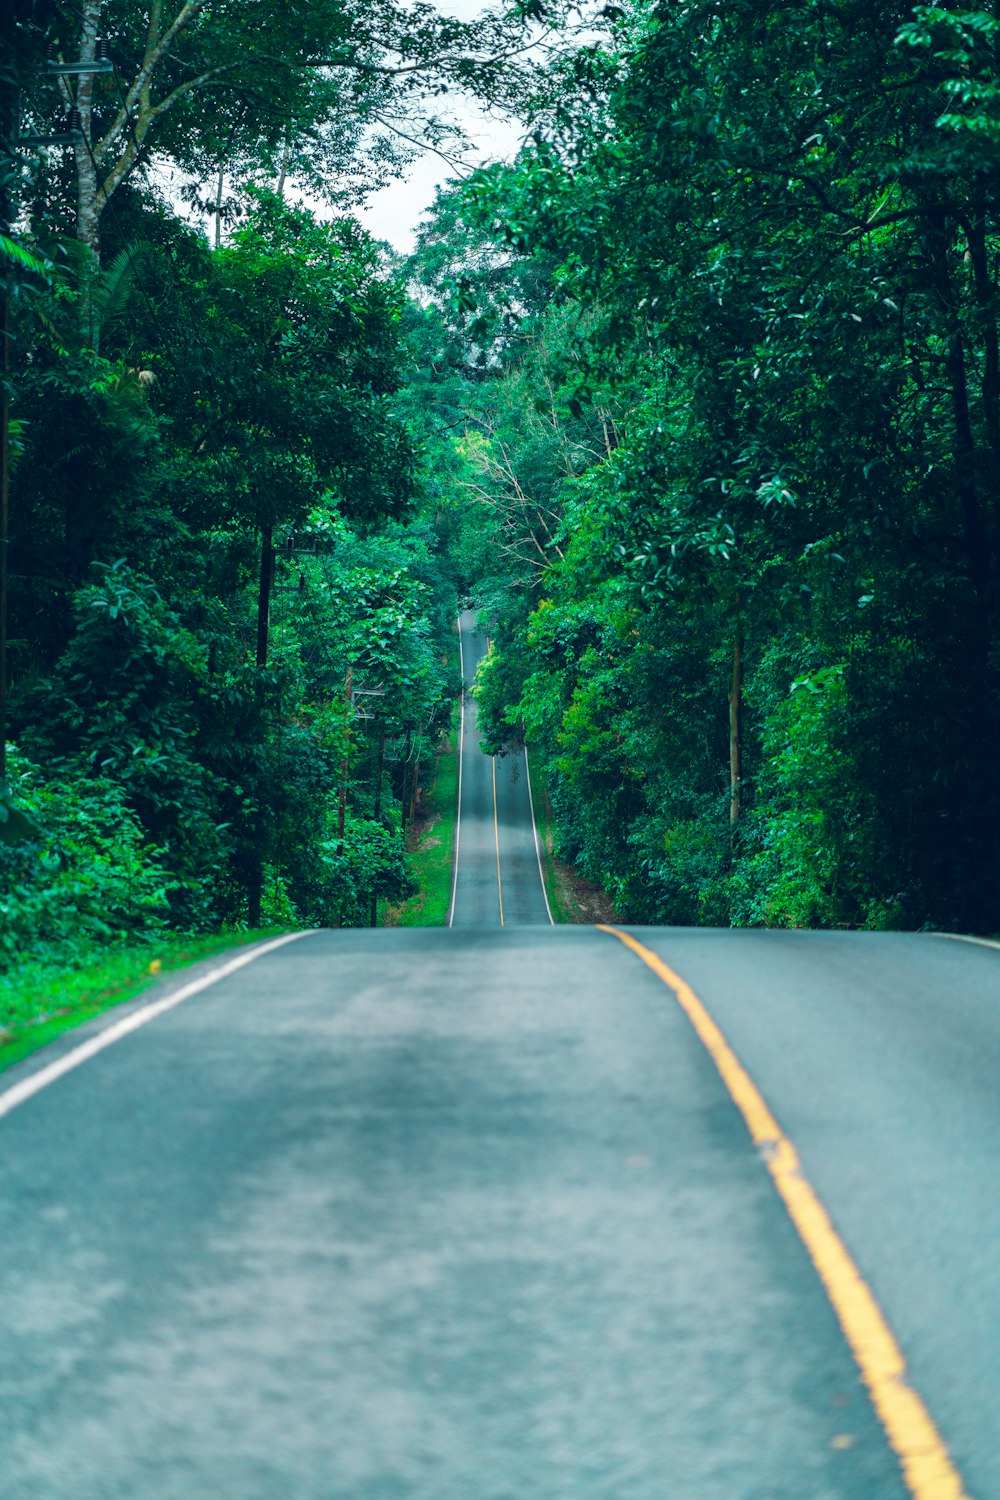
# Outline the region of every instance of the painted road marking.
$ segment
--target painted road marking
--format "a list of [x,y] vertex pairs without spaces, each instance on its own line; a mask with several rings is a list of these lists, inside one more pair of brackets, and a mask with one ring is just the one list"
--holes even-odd
[[763,1157],[790,1216],[822,1280],[891,1445],[900,1460],[906,1484],[915,1500],[969,1500],[946,1446],[921,1397],[906,1380],[906,1363],[891,1329],[813,1187],[806,1178],[793,1143],[782,1132],[763,1097],[693,989],[660,958],[629,934],[601,923],[600,929],[624,943],[662,980],[673,993],[711,1057]]
[[48,1086],[151,1021],[259,958],[289,943],[309,935],[309,932],[298,932],[275,939],[240,955],[162,999],[135,1010],[57,1060],[0,1093],[0,1119]]
[[532,823],[532,828],[541,886],[546,909],[550,925],[555,925],[547,893],[542,860],[541,847],[535,814],[527,744],[525,743],[524,750],[525,766]]
[[996,951],[1000,949],[1000,941],[954,933],[937,932],[931,935],[935,937],[987,947]]
[[[501,927],[505,926],[503,906],[498,813],[496,778],[496,756],[492,754],[491,759],[495,833],[497,864],[499,918]],[[486,634],[486,651],[487,657],[491,652],[492,648],[490,636]]]
[[496,778],[496,758],[494,754],[491,759],[495,833],[498,889],[499,915],[501,928],[505,925],[504,920],[500,852],[498,812]]
[[[454,926],[457,898],[462,806],[463,764],[465,748],[465,696],[464,634],[459,616],[458,623],[461,673],[463,684],[458,750],[458,802],[453,851],[452,889],[447,926]],[[540,840],[535,813],[527,746],[525,746],[524,755],[532,830],[541,887],[549,924],[555,925],[545,884]],[[491,756],[491,762],[498,891],[499,918],[501,927],[505,926],[502,887],[502,873],[499,828],[496,768],[496,756]],[[488,635],[486,641],[488,653],[491,644]]]
[[457,806],[453,858],[453,874],[452,893],[448,921],[448,926],[453,927],[457,894],[461,826],[463,761],[465,745],[465,701],[466,693],[463,636],[460,616],[458,622],[458,629],[460,656],[460,672],[462,683],[460,710],[460,724],[458,750],[458,775]]

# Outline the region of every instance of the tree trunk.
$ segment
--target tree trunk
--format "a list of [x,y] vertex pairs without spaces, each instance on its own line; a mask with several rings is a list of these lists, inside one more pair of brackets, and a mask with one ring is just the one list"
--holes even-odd
[[978,318],[984,353],[982,388],[983,413],[989,454],[990,497],[994,528],[1000,534],[1000,342],[997,323],[997,292],[995,279],[990,272],[988,256],[985,211],[975,210],[971,222],[965,227],[972,266]]
[[742,626],[738,625],[733,647],[732,660],[732,676],[729,700],[730,797],[730,824],[734,827],[740,817],[741,803],[742,749],[741,745],[742,723],[743,657],[743,635]]
[[290,159],[291,143],[291,128],[289,127],[286,131],[283,143],[278,176],[275,192],[278,198],[283,198]]
[[961,510],[964,540],[972,582],[981,600],[987,596],[991,570],[988,543],[978,498],[975,474],[975,446],[970,413],[967,370],[960,313],[948,260],[948,229],[944,214],[937,212],[928,215],[927,242],[931,253],[936,291],[943,315],[946,337],[945,367],[951,393],[955,438],[955,479]]
[[274,575],[273,527],[269,524],[261,528],[261,556],[258,603],[257,626],[256,663],[259,670],[266,666],[268,656],[270,599]]
[[[380,721],[380,733],[375,792],[374,815],[374,820],[377,824],[381,818],[382,794],[382,785],[384,766],[385,738],[385,723]],[[378,897],[374,893],[371,898],[370,915],[370,927],[375,928],[378,924]]]
[[252,929],[259,928],[261,924],[262,908],[263,874],[263,862],[258,848],[255,852],[248,880],[248,924]]
[[[91,72],[79,76],[75,102],[80,114],[84,142],[74,148],[77,189],[77,238],[89,253],[85,259],[81,305],[81,332],[85,342],[97,350],[100,332],[94,307],[92,283],[100,268],[100,245],[97,168],[92,151],[93,98],[94,76]],[[81,14],[79,63],[94,64],[101,9],[100,0],[85,0]]]
[[342,763],[338,818],[338,856],[343,853],[346,823],[346,805],[349,768],[350,733],[352,702],[353,669],[350,665],[347,670],[345,686],[345,698],[347,711],[343,759]]
[[220,165],[218,176],[214,214],[215,220],[214,247],[217,251],[221,245],[221,220],[225,175],[224,165]]
[[419,788],[420,762],[419,747],[414,765],[414,772],[412,782],[410,813],[410,822],[412,824],[416,817]]
[[412,732],[408,726],[406,734],[401,795],[401,832],[405,838],[407,823],[408,804],[407,789],[409,758],[411,752]]
[[[267,665],[270,597],[274,571],[273,527],[269,524],[261,527],[261,556],[258,600],[256,662],[259,671]],[[266,813],[260,808],[257,817],[248,886],[248,920],[251,927],[260,926],[263,883],[263,848]],[[258,699],[262,699],[263,691],[262,684],[257,684]]]

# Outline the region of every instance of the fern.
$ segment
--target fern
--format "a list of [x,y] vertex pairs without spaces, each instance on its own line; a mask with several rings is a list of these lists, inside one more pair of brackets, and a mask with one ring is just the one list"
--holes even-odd
[[112,316],[123,311],[136,274],[133,252],[133,247],[126,245],[94,279],[90,294],[92,307],[100,324],[105,323]]
[[0,233],[0,257],[26,271],[44,276],[48,275],[49,263],[37,257],[15,241]]

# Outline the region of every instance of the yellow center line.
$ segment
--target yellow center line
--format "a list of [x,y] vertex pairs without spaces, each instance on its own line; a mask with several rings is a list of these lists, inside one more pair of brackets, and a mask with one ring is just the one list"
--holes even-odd
[[498,892],[500,922],[501,928],[505,925],[504,920],[500,855],[498,812],[496,778],[496,756],[491,757],[493,790],[494,816],[497,866]]
[[774,1183],[822,1281],[862,1375],[888,1439],[900,1461],[907,1486],[915,1500],[970,1500],[944,1441],[921,1397],[906,1380],[906,1364],[899,1346],[879,1306],[835,1228],[821,1200],[805,1176],[794,1145],[781,1130],[761,1094],[703,1004],[690,986],[653,952],[629,934],[602,923],[601,928],[631,949],[670,989],[711,1056],[754,1141],[761,1150]]

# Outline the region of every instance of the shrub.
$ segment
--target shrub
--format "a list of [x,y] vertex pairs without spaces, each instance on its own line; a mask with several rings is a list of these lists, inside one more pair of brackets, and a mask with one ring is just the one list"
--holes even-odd
[[173,882],[164,865],[162,851],[150,845],[123,787],[104,776],[86,777],[69,770],[49,776],[11,746],[9,765],[13,801],[32,821],[38,836],[13,844],[0,844],[0,972],[28,958],[70,963],[88,946],[154,934],[167,926]]

